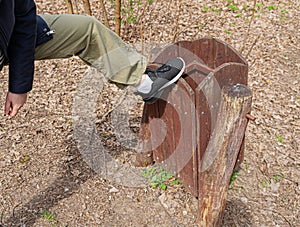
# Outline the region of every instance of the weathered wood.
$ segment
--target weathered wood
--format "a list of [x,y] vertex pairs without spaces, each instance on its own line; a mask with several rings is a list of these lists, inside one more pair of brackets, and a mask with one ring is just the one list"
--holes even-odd
[[244,133],[247,125],[248,120],[245,115],[250,113],[252,93],[245,85],[237,85],[229,87],[224,87],[218,116],[216,124],[205,153],[201,161],[199,171],[199,226],[221,226],[226,200],[227,192],[231,175],[244,137]]
[[[225,86],[237,84],[242,84],[247,85],[248,70],[248,66],[245,60],[231,47],[225,43],[219,40],[208,38],[204,38],[193,41],[180,41],[165,48],[153,58],[153,62],[157,67],[172,58],[179,56],[185,60],[186,64],[186,69],[184,74],[177,85],[183,89],[187,86],[193,91],[193,95],[189,94],[189,99],[193,99],[194,109],[197,115],[195,119],[191,124],[184,122],[186,130],[182,131],[182,124],[179,120],[182,113],[177,113],[172,105],[181,106],[186,109],[185,104],[186,98],[181,97],[176,91],[172,89],[164,95],[163,99],[151,105],[145,105],[144,113],[149,112],[148,114],[144,114],[142,123],[141,134],[146,133],[141,138],[151,135],[150,138],[146,139],[145,147],[149,146],[150,141],[153,153],[149,152],[143,152],[140,156],[140,163],[165,162],[172,166],[172,169],[177,171],[179,177],[184,184],[194,196],[198,197],[198,178],[199,171],[194,172],[198,167],[206,150],[216,123],[221,97],[221,89]],[[180,147],[179,138],[188,138],[192,134],[191,130],[196,130],[196,152],[180,152],[173,154]],[[164,130],[157,130],[161,125],[157,126],[156,130],[151,128],[150,122],[154,121],[162,120],[162,124],[165,125]],[[188,155],[192,156],[183,168],[179,168],[185,161],[182,160]],[[241,146],[241,151],[238,159],[241,161],[243,156],[243,146]],[[178,160],[173,160],[179,153],[183,156],[177,156]],[[185,145],[188,150],[189,141]],[[183,79],[187,85],[183,86]],[[237,160],[237,167],[241,163]],[[161,137],[166,137],[161,141]],[[157,143],[162,143],[158,147]],[[191,116],[188,110],[188,116]]]
[[153,133],[152,131],[151,133],[150,122],[158,116],[157,102],[152,104],[145,104],[144,106],[142,119],[139,137],[138,152],[136,155],[136,159],[135,164],[137,166],[145,166],[152,165],[154,161],[153,156],[153,149],[155,149],[155,132],[152,128]]
[[163,120],[167,129],[166,137],[162,144],[159,147],[159,149],[155,149],[154,152],[155,161],[162,162],[167,166],[168,171],[178,174],[179,180],[184,181],[187,188],[191,189],[191,193],[196,193],[197,185],[197,165],[196,142],[196,125],[194,101],[194,92],[184,79],[180,79],[177,84],[169,93],[166,99],[164,108],[160,108],[161,119]]

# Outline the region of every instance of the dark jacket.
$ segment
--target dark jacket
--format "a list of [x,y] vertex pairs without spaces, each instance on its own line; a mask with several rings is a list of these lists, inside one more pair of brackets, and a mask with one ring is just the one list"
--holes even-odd
[[0,47],[6,58],[9,63],[9,91],[15,93],[21,94],[30,91],[32,87],[34,68],[34,58],[36,38],[36,7],[33,0],[0,0]]

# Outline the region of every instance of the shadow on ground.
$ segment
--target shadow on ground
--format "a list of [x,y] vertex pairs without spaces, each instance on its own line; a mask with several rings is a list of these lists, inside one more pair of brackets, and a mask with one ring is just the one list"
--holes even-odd
[[227,201],[226,205],[225,212],[223,219],[222,227],[242,226],[253,226],[252,221],[252,216],[250,212],[249,214],[249,210],[246,205],[242,202],[238,200],[234,200],[230,201]]
[[[69,147],[70,147],[67,154],[67,160],[62,165],[62,175],[58,178],[46,189],[39,194],[34,197],[31,201],[26,204],[23,204],[21,208],[16,210],[13,215],[8,218],[4,224],[4,226],[32,226],[36,221],[39,217],[41,210],[49,210],[53,207],[58,204],[59,201],[69,197],[77,191],[81,185],[94,175],[94,173],[84,161],[81,157],[81,155],[76,146],[75,142],[72,141]],[[73,175],[72,172],[79,172],[80,174],[76,176]]]
[[[46,210],[50,210],[62,200],[68,198],[78,191],[81,185],[85,183],[88,179],[92,178],[95,174],[81,157],[81,154],[78,150],[74,141],[68,142],[69,148],[66,160],[61,167],[62,174],[47,188],[34,197],[29,203],[24,204],[11,215],[1,226],[33,226],[40,216],[41,211]],[[251,222],[252,218],[245,204],[238,200],[227,201],[222,227],[233,226],[251,226]],[[80,174],[75,176],[75,172]]]

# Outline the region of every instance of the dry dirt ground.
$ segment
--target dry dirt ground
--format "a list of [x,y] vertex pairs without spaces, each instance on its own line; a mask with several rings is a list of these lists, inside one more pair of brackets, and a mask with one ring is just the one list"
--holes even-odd
[[[254,1],[235,1],[238,9],[233,8],[233,1],[154,1],[144,12],[142,5],[132,13],[141,20],[135,23],[124,23],[122,32],[124,40],[131,43],[142,41],[146,43],[170,43],[176,40],[191,40],[209,36],[224,40],[242,53],[249,63],[249,86],[253,92],[252,115],[257,118],[247,126],[245,159],[229,192],[223,226],[300,226],[300,163],[299,159],[300,125],[300,100],[299,47],[300,27],[299,18],[300,6],[299,1],[279,0],[256,1],[254,16],[252,12]],[[30,93],[27,104],[16,118],[11,118],[1,115],[0,120],[0,226],[196,226],[197,200],[186,191],[182,185],[169,185],[166,191],[149,187],[136,188],[122,186],[97,174],[86,164],[77,146],[74,136],[72,108],[80,84],[88,67],[75,57],[70,59],[42,61],[36,63],[34,89]],[[120,148],[110,136],[114,132],[109,123],[109,114],[103,122],[102,117],[118,103],[123,93],[113,85],[106,85],[97,103],[96,109],[97,127],[98,133],[106,143],[106,147],[119,152]],[[63,0],[37,0],[39,13],[62,13],[67,12]],[[0,106],[3,106],[7,87],[7,67],[0,74]],[[98,1],[93,0],[92,9],[96,17],[102,20],[101,12]],[[124,150],[115,157],[121,162],[130,161]],[[135,111],[135,116],[138,120],[141,112]],[[83,7],[78,0],[80,14]],[[124,15],[125,21],[129,14],[127,10]]]

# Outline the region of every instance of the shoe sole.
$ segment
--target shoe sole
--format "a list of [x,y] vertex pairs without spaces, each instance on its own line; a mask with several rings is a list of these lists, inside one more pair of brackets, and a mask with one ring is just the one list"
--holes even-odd
[[179,79],[182,75],[185,69],[185,61],[180,57],[177,58],[179,59],[183,62],[183,66],[179,73],[171,80],[164,85],[152,96],[146,99],[144,99],[144,101],[150,104],[150,103],[154,103],[157,99],[159,99],[162,93],[163,89],[164,89],[179,80]]

